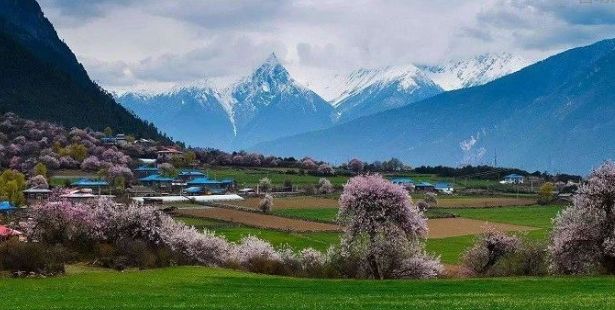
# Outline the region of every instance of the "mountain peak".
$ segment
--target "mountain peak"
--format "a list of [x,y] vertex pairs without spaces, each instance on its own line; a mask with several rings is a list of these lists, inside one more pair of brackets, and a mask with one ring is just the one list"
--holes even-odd
[[280,62],[275,53],[271,53],[267,59],[254,71],[250,78],[253,83],[260,84],[264,83],[269,84],[275,84],[280,83],[285,84],[292,81],[289,73],[286,69]]
[[281,65],[281,64],[278,58],[275,53],[276,52],[273,52],[268,56],[263,64],[264,65],[268,64],[271,65],[275,66],[276,65]]

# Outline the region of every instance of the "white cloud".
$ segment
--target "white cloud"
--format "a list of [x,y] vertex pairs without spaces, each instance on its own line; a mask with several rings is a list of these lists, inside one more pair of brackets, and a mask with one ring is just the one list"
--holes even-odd
[[274,50],[296,75],[317,70],[348,70],[363,66],[376,66],[414,62],[431,63],[454,57],[467,56],[492,51],[507,51],[533,60],[564,49],[604,38],[615,31],[615,4],[594,0],[592,4],[582,4],[577,0],[549,1],[545,0],[521,1],[461,1],[439,0],[429,1],[385,0],[381,1],[361,0],[294,0],[229,1],[223,0],[105,0],[91,1],[69,0],[40,0],[47,15],[89,71],[91,76],[107,88],[116,89],[148,85],[159,85],[199,78],[232,76],[246,73]]

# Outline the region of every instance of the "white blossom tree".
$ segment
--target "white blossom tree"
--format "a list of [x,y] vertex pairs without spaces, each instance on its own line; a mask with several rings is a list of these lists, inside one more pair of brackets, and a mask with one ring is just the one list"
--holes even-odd
[[424,251],[423,241],[427,232],[427,223],[426,219],[416,206],[412,205],[406,190],[400,186],[393,184],[379,175],[367,175],[352,178],[345,187],[340,199],[340,208],[338,217],[345,227],[345,231],[341,242],[341,255],[343,259],[349,259],[357,262],[355,276],[379,279],[401,277],[420,278],[433,277],[441,271],[440,261],[429,256]]
[[555,219],[549,250],[551,254],[551,266],[554,272],[569,274],[583,274],[599,272],[604,272],[615,275],[615,163],[607,162],[592,173],[585,184],[581,186],[573,201],[573,205],[562,212]]

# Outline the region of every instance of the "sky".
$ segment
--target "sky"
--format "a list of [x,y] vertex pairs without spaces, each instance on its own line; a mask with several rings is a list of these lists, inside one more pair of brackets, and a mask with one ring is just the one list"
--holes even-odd
[[92,78],[104,87],[113,91],[148,89],[161,89],[195,80],[210,79],[228,81],[249,73],[273,52],[298,80],[308,80],[323,72],[344,72],[358,68],[408,64],[434,64],[448,60],[493,52],[506,52],[534,61],[573,47],[589,44],[602,39],[615,38],[615,0],[536,0],[532,1],[468,0],[382,0],[378,1],[358,0],[261,0],[243,1],[213,0],[39,0],[45,14],[53,23],[61,38],[71,47]]

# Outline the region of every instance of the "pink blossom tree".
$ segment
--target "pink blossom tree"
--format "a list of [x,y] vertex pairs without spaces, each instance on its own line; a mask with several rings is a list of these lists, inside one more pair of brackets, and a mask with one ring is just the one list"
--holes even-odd
[[96,171],[101,168],[101,163],[97,157],[95,156],[90,156],[86,158],[82,161],[81,167],[82,169],[88,171]]
[[[355,276],[379,279],[398,277],[429,277],[440,273],[440,265],[438,259],[431,258],[424,252],[423,241],[427,232],[427,222],[422,213],[413,205],[406,191],[401,186],[395,185],[378,175],[367,175],[352,178],[345,187],[339,201],[340,205],[338,217],[345,228],[341,243],[341,259],[355,260],[357,268]],[[430,270],[423,270],[416,266],[421,266]]]
[[321,175],[333,175],[335,174],[335,170],[330,166],[327,164],[320,164],[317,169],[317,173]]
[[615,163],[607,162],[591,174],[585,184],[581,186],[573,201],[573,205],[562,212],[555,218],[550,247],[552,269],[556,272],[567,274],[583,274],[599,272],[604,272],[615,275]]
[[349,169],[357,174],[363,171],[364,167],[364,166],[363,162],[356,158],[349,161],[348,166]]

